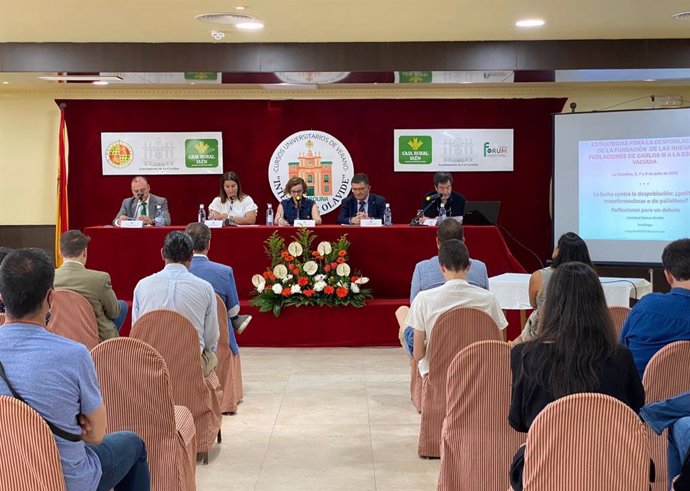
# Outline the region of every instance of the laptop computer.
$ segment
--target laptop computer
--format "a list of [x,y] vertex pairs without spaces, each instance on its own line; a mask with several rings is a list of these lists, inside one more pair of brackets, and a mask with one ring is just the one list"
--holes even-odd
[[465,212],[463,222],[464,225],[496,225],[500,208],[500,201],[467,201],[465,208]]

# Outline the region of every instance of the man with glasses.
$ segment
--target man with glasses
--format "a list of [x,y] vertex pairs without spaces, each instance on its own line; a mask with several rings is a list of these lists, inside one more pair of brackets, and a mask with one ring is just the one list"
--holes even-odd
[[341,210],[337,222],[345,225],[349,224],[356,225],[360,225],[362,219],[372,218],[377,219],[383,219],[386,201],[383,197],[369,192],[371,188],[367,174],[358,173],[353,176],[351,183],[352,195],[344,199],[341,205]]

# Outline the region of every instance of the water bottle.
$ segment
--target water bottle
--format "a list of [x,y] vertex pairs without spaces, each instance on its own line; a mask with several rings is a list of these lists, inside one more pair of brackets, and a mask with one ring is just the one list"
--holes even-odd
[[389,203],[385,203],[384,220],[384,226],[391,226],[392,224],[392,214]]
[[162,227],[164,224],[164,220],[161,205],[156,205],[156,209],[154,217],[154,223],[156,227]]
[[206,214],[203,203],[199,205],[198,218],[198,222],[203,223],[206,221]]
[[273,205],[269,203],[267,207],[266,216],[266,225],[269,226],[273,226],[274,224],[274,214],[272,206]]
[[446,210],[445,205],[444,203],[441,203],[439,212],[437,220],[437,225],[440,225],[441,222],[447,218],[447,214]]

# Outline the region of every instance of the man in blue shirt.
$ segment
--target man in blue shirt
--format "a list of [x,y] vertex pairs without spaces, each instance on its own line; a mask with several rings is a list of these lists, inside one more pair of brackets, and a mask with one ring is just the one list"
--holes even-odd
[[666,279],[672,289],[668,294],[654,293],[648,294],[635,304],[624,324],[621,335],[621,343],[631,350],[641,379],[648,363],[655,353],[668,344],[676,341],[690,340],[690,238],[676,240],[667,245],[662,254],[662,262]]
[[0,291],[6,310],[6,322],[0,330],[0,361],[4,368],[6,380],[0,379],[0,394],[10,396],[14,395],[22,400],[58,429],[54,431],[67,491],[105,491],[115,487],[119,490],[149,490],[150,481],[146,452],[143,441],[134,433],[120,432],[105,435],[107,415],[99,389],[94,366],[88,350],[84,345],[49,332],[45,328],[45,319],[53,296],[54,267],[45,252],[39,249],[20,249],[9,254],[0,267]]

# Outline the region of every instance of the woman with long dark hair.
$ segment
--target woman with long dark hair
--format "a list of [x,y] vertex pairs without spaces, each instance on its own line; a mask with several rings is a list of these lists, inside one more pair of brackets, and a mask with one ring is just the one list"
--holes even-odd
[[[591,392],[601,393],[615,397],[630,407],[637,413],[644,404],[644,391],[630,351],[618,344],[599,278],[589,265],[579,262],[569,262],[559,266],[552,276],[548,292],[540,315],[538,332],[535,340],[514,346],[511,353],[511,366],[513,377],[513,388],[508,422],[516,431],[527,432],[538,414],[550,403],[557,399],[574,393]],[[516,491],[522,490],[522,473],[524,446],[515,456],[511,470],[511,483]]]
[[221,176],[219,195],[213,200],[209,206],[209,218],[215,220],[228,220],[231,224],[242,225],[252,225],[256,223],[258,207],[250,196],[243,193],[239,177],[235,172],[230,171],[225,173]]

